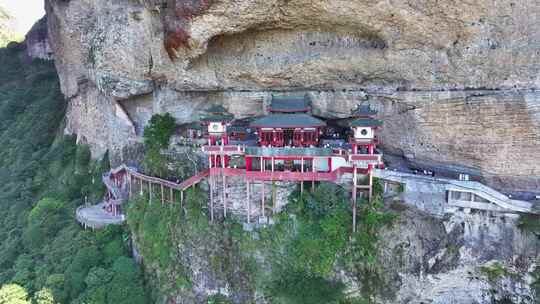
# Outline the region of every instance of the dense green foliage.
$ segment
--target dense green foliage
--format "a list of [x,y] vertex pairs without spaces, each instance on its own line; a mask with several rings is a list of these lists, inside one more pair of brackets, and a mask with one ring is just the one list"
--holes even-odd
[[122,228],[116,227],[96,232],[83,230],[74,220],[74,210],[86,200],[94,202],[101,198],[104,192],[100,178],[103,171],[107,169],[107,161],[97,162],[91,160],[88,147],[76,145],[74,138],[60,136],[65,106],[55,71],[51,63],[37,61],[27,65],[21,60],[22,52],[14,48],[0,50],[0,144],[0,287],[0,303],[96,303],[145,303],[142,275],[132,259],[128,257],[129,253]]
[[170,159],[168,155],[163,154],[162,150],[168,148],[170,139],[175,132],[176,126],[175,119],[168,113],[163,114],[157,114],[153,115],[144,130],[144,136],[145,154],[143,162],[144,171],[150,175],[159,176],[163,178],[174,179],[183,177],[185,173],[185,169],[182,165],[182,162],[176,162]]
[[[291,204],[288,205],[287,211],[295,216],[280,221],[276,228],[284,224],[289,225],[289,230],[296,226],[296,235],[285,242],[285,254],[278,252],[274,258],[280,262],[274,268],[273,279],[269,289],[275,303],[368,303],[370,297],[375,291],[370,288],[370,283],[378,274],[375,269],[380,265],[377,259],[378,245],[378,230],[384,226],[392,223],[393,215],[381,210],[380,198],[376,198],[371,205],[364,201],[360,204],[357,233],[350,233],[352,218],[349,210],[349,199],[343,189],[331,184],[321,184],[314,191],[303,196],[293,195]],[[344,284],[331,278],[336,267],[340,267],[357,275],[363,283],[362,295],[367,298],[347,298],[343,292]],[[276,237],[281,240],[280,234],[268,229],[270,243],[275,244]],[[374,187],[375,193],[380,193],[380,187]]]
[[199,191],[187,191],[183,207],[181,206],[179,193],[175,191],[175,203],[161,204],[161,196],[154,197],[150,200],[147,192],[130,200],[128,211],[128,223],[141,254],[150,262],[147,266],[156,268],[157,276],[152,282],[156,284],[152,296],[154,301],[158,303],[158,298],[164,293],[191,287],[190,281],[182,264],[174,263],[175,251],[175,237],[179,229],[187,223],[183,219],[187,217],[192,218],[190,229],[198,229],[202,232],[209,227],[207,216],[201,212],[200,203],[204,201],[204,195]]
[[151,117],[149,124],[145,127],[143,136],[145,145],[147,148],[152,149],[156,148],[159,149],[164,149],[168,147],[170,139],[170,137],[174,134],[176,125],[175,120],[169,112],[164,114],[156,114]]
[[518,222],[518,226],[521,230],[525,232],[529,232],[534,234],[538,237],[540,237],[540,216],[535,214],[521,214]]
[[166,156],[161,153],[162,150],[167,148],[169,144],[170,138],[173,134],[175,129],[175,119],[168,113],[164,114],[156,114],[152,116],[147,126],[145,127],[143,137],[144,137],[145,153],[143,163],[144,169],[148,174],[161,177],[166,178],[168,174],[168,160]]
[[[335,269],[340,268],[354,273],[362,267],[371,270],[368,274],[370,279],[376,274],[377,256],[378,229],[391,222],[392,216],[380,210],[380,204],[361,203],[358,232],[351,235],[350,200],[344,190],[334,185],[322,183],[312,192],[306,191],[303,196],[298,192],[293,193],[285,211],[274,216],[275,225],[259,228],[252,232],[246,232],[234,218],[212,224],[208,222],[207,193],[197,189],[187,192],[181,208],[179,203],[161,205],[159,197],[154,198],[150,205],[147,193],[130,203],[128,218],[129,226],[135,233],[140,251],[146,258],[146,265],[155,276],[153,281],[161,296],[180,293],[184,297],[192,296],[191,269],[193,261],[185,258],[194,255],[210,264],[211,269],[203,270],[205,275],[230,284],[229,288],[237,294],[250,293],[255,290],[264,291],[264,296],[270,303],[369,303],[369,298],[359,298],[347,296],[344,290],[345,285],[335,278]],[[232,300],[221,294],[216,294],[207,298],[207,303],[228,303]]]

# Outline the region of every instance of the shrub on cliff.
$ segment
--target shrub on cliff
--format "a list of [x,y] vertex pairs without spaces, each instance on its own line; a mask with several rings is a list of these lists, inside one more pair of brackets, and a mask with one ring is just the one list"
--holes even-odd
[[168,113],[162,114],[156,114],[151,117],[149,124],[145,127],[143,136],[144,140],[145,147],[148,149],[164,149],[168,147],[171,136],[174,134],[176,126],[175,119]]
[[143,164],[145,171],[149,174],[162,177],[167,178],[169,174],[168,163],[167,157],[161,153],[161,149],[166,149],[169,145],[170,138],[174,134],[176,125],[173,117],[168,113],[162,114],[156,114],[152,116],[148,125],[145,127],[143,136],[145,147],[145,154]]

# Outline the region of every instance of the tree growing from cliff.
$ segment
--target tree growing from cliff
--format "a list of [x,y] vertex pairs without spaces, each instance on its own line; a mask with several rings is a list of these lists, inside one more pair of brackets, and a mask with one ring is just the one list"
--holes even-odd
[[162,114],[156,114],[152,116],[148,125],[145,127],[143,136],[145,147],[145,156],[143,162],[144,169],[147,173],[165,178],[168,172],[167,163],[167,157],[161,154],[161,150],[165,149],[169,146],[170,138],[174,134],[176,126],[175,119],[168,113]]
[[152,116],[149,122],[148,126],[145,127],[143,137],[146,148],[151,149],[164,149],[168,147],[171,136],[174,134],[176,126],[175,120],[169,112],[164,114],[156,114]]

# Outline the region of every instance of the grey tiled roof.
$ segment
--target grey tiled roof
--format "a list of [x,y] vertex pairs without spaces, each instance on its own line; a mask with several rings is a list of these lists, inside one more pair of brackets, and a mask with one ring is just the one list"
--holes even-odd
[[380,126],[384,123],[380,120],[369,118],[358,118],[349,122],[349,125],[353,127],[373,127]]
[[246,126],[232,125],[234,126],[229,126],[227,129],[228,132],[246,132],[247,127]]
[[283,112],[305,112],[309,111],[310,101],[307,95],[301,96],[276,96],[272,95],[272,99],[270,109],[270,111]]
[[256,127],[292,128],[299,127],[319,127],[326,126],[325,122],[309,115],[301,113],[302,114],[271,114],[267,116],[254,120],[249,126]]
[[206,110],[205,111],[209,113],[225,113],[228,111],[221,105],[212,105]]
[[201,121],[217,122],[220,121],[229,121],[233,120],[234,116],[230,114],[223,114],[219,115],[205,115],[200,118]]

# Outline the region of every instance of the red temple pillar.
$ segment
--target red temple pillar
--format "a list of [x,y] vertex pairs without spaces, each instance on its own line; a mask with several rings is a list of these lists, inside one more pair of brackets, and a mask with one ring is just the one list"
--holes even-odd
[[332,170],[332,157],[329,157],[328,160],[328,172],[331,172]]
[[253,158],[245,156],[247,157],[245,157],[246,167],[246,171],[252,171],[252,159]]

